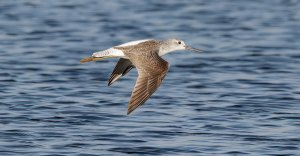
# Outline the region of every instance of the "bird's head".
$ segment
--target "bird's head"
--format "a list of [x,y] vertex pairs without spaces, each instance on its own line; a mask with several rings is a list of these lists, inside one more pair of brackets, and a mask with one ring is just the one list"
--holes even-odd
[[162,56],[163,55],[170,52],[180,50],[189,50],[195,52],[203,52],[203,51],[199,49],[193,48],[185,44],[185,42],[179,39],[167,39],[169,40],[165,40],[164,39],[163,44],[160,51],[162,52]]

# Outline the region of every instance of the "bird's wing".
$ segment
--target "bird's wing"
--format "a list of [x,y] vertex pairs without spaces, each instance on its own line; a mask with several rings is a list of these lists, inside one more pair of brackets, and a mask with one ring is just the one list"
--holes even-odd
[[137,58],[140,59],[144,60],[143,59],[147,58],[147,61],[139,61],[131,60],[134,61],[138,71],[139,76],[138,77],[134,88],[132,92],[131,98],[129,102],[127,115],[128,114],[129,114],[136,109],[136,108],[145,103],[145,102],[157,89],[161,84],[168,70],[168,62],[167,62],[160,57],[159,57],[157,53],[153,53],[153,54],[145,56],[143,57],[145,58]]
[[128,59],[120,58],[115,67],[109,78],[108,83],[109,86],[116,81],[121,77],[128,73],[134,66],[130,60]]

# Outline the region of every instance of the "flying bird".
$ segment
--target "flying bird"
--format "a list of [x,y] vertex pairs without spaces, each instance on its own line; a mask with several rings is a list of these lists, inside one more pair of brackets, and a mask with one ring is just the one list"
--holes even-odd
[[156,40],[154,39],[146,39],[142,40],[133,41],[116,46],[110,48],[105,50],[93,53],[91,57],[84,58],[79,62],[83,63],[87,62],[96,61],[108,58],[120,58],[115,67],[109,78],[108,83],[109,87],[111,85],[120,78],[128,73],[131,69],[136,67],[138,72],[138,77],[136,83],[132,92],[128,107],[127,116],[138,107],[145,103],[149,98],[157,89],[161,84],[167,73],[169,68],[169,63],[160,57],[168,53],[180,50],[190,50],[196,52],[202,52],[202,50],[190,47],[191,46],[186,45],[184,41],[177,39]]

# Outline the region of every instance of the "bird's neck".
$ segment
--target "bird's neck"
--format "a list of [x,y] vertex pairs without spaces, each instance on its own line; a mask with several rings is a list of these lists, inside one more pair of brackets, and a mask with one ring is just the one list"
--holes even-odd
[[161,46],[159,49],[159,56],[162,56],[167,54],[173,51],[175,51],[167,47]]

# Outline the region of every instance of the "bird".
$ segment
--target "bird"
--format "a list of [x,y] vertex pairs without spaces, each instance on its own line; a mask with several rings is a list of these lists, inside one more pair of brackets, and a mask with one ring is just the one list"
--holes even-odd
[[169,69],[169,63],[161,57],[171,52],[182,50],[185,50],[197,52],[203,52],[203,50],[194,48],[187,45],[183,40],[173,38],[171,39],[158,40],[154,39],[146,39],[133,41],[125,43],[120,45],[114,46],[105,50],[95,52],[89,57],[82,59],[80,63],[92,62],[109,58],[120,58],[117,63],[115,67],[108,80],[108,86],[112,85],[116,81],[128,73],[131,69],[136,68],[138,73],[138,76],[128,104],[127,116],[131,113],[138,107],[144,104],[150,97],[158,88],[161,84],[167,73]]

